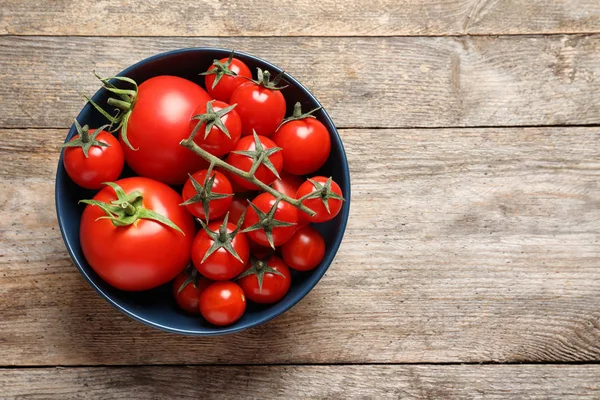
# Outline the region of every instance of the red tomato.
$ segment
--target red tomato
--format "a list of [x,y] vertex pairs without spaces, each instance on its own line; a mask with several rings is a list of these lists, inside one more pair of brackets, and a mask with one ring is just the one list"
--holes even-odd
[[217,171],[213,171],[210,179],[206,181],[207,170],[202,170],[193,174],[187,181],[184,186],[182,195],[185,205],[190,213],[198,218],[207,219],[206,210],[210,219],[216,219],[226,214],[232,202],[232,188],[228,179],[221,173]]
[[[214,100],[199,106],[194,112],[194,117],[190,122],[190,134],[195,128],[197,132],[194,141],[202,148],[208,152],[218,157],[224,156],[234,148],[241,136],[242,126],[241,120],[234,107],[224,102]],[[208,135],[206,132],[207,123],[209,128]]]
[[341,190],[337,183],[325,177],[318,176],[311,179],[316,183],[314,183],[308,180],[300,186],[296,195],[298,199],[310,193],[320,192],[319,196],[307,199],[302,202],[305,206],[316,212],[314,216],[305,215],[310,222],[325,222],[334,218],[340,211],[343,203],[343,199]]
[[215,62],[203,75],[205,75],[205,85],[209,94],[216,99],[225,102],[229,102],[232,94],[238,86],[248,81],[248,79],[252,79],[252,75],[250,70],[244,62],[236,58],[233,58],[233,52],[229,58],[223,58]]
[[267,261],[257,261],[247,267],[243,274],[238,278],[238,282],[248,299],[257,303],[264,304],[271,304],[277,302],[283,298],[290,288],[291,282],[291,274],[287,265],[278,257],[273,255]]
[[198,272],[193,267],[191,272],[185,270],[173,280],[173,295],[179,307],[185,311],[192,314],[200,314],[199,305],[200,294],[212,283],[211,281],[200,277],[198,277]]
[[308,226],[296,231],[292,238],[282,246],[282,254],[283,258],[289,267],[301,271],[306,271],[311,270],[320,264],[325,254],[325,241],[319,232],[313,228]]
[[[230,153],[226,160],[229,164],[243,171],[250,171],[254,161],[260,157],[261,153],[266,153],[262,163],[255,172],[255,177],[264,183],[268,185],[275,181],[277,177],[272,170],[277,170],[277,174],[282,170],[283,158],[275,143],[265,136],[245,136],[239,141],[232,153]],[[234,174],[228,174],[231,181],[240,186],[248,190],[257,190],[260,188],[245,179]],[[233,152],[243,152],[245,154],[239,154]],[[267,166],[273,167],[271,171]]]
[[277,79],[270,83],[268,71],[263,72],[259,69],[257,82],[251,81],[241,84],[233,93],[230,100],[230,104],[237,104],[237,110],[242,120],[242,136],[252,135],[254,130],[257,134],[264,136],[271,136],[284,119],[286,110],[286,104],[285,99],[281,92],[275,86]]
[[273,254],[275,252],[274,251],[271,247],[263,246],[257,243],[252,240],[249,240],[249,246],[251,255],[259,259],[263,259]]
[[306,114],[302,115],[300,109],[300,103],[296,103],[294,114],[292,118],[298,118],[283,124],[275,133],[272,138],[278,147],[282,148],[284,163],[283,169],[292,174],[299,175],[303,175],[315,172],[322,167],[329,157],[331,145],[331,141],[329,133],[327,129],[323,124],[313,117]]
[[107,125],[97,129],[90,134],[88,126],[81,127],[76,119],[75,124],[78,134],[73,137],[69,142],[62,145],[65,149],[63,159],[63,163],[66,171],[70,178],[78,185],[87,189],[100,189],[103,182],[111,182],[119,178],[124,165],[124,158],[123,151],[119,142],[114,136],[102,129],[107,127]]
[[298,212],[296,208],[288,203],[283,201],[278,201],[273,220],[269,221],[266,217],[270,210],[275,206],[276,198],[269,193],[262,193],[253,200],[250,207],[248,207],[243,225],[250,239],[263,246],[268,246],[272,248],[281,245],[291,238],[294,233],[298,219]]
[[200,300],[199,309],[202,316],[210,323],[221,326],[229,325],[237,321],[244,313],[246,306],[246,299],[243,290],[237,283],[227,281],[216,282],[207,287],[200,296]]
[[[295,198],[297,190],[305,181],[302,177],[294,175],[288,173],[284,170],[285,171],[280,172],[280,179],[275,180],[271,185],[271,187],[280,192],[292,198]],[[284,160],[284,166],[285,164],[285,158]]]
[[249,259],[249,245],[245,234],[241,232],[233,233],[237,227],[233,224],[218,221],[208,225],[209,234],[206,229],[202,229],[196,236],[193,243],[192,252],[192,259],[195,267],[202,275],[212,280],[226,280],[234,278],[241,273]]
[[192,82],[182,78],[173,76],[159,76],[151,78],[139,85],[137,98],[128,121],[127,132],[127,138],[135,150],[126,145],[121,133],[121,143],[124,150],[126,163],[139,175],[155,179],[168,184],[184,184],[189,174],[207,167],[208,163],[199,156],[179,144],[183,140],[188,138],[190,133],[190,122],[195,110],[201,105],[213,99],[199,86]]
[[[133,177],[115,181],[128,196],[137,191],[142,196],[128,199],[119,199],[113,187],[105,187],[91,200],[107,203],[117,200],[119,204],[128,205],[119,211],[122,217],[130,219],[131,225],[117,226],[108,218],[100,218],[108,216],[99,206],[88,205],[83,212],[80,225],[80,240],[83,254],[94,271],[107,283],[119,289],[130,291],[147,290],[161,285],[175,278],[189,263],[195,228],[193,218],[184,207],[180,207],[181,199],[180,195],[165,184],[147,178]],[[164,217],[179,228],[182,232],[161,222],[145,218],[134,221],[123,213],[132,212],[136,215],[149,214],[148,210]],[[121,207],[112,205],[113,209]]]
[[233,197],[231,204],[229,208],[229,221],[232,223],[237,225],[240,218],[248,206],[248,202],[246,197],[241,197],[237,195]]

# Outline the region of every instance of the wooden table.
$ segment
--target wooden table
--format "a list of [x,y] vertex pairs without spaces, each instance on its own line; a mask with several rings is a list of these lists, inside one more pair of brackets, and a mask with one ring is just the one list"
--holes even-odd
[[[236,1],[0,0],[0,398],[200,398],[447,399],[600,398],[600,2],[596,0],[354,0]],[[72,264],[59,233],[54,208],[54,177],[61,143],[84,101],[79,93],[93,93],[100,87],[91,70],[110,75],[145,57],[170,49],[213,45],[250,52],[282,66],[315,93],[337,124],[348,153],[353,187],[351,214],[343,244],[327,275],[305,299],[285,315],[261,327],[230,336],[214,338],[183,337],[154,330],[124,316],[95,294]]]

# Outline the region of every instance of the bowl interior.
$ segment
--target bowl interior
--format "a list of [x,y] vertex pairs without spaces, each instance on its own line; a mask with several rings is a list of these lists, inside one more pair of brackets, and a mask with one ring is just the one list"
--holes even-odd
[[[314,114],[329,130],[332,140],[331,154],[326,164],[316,174],[332,177],[341,187],[346,201],[339,215],[332,221],[314,226],[323,234],[326,244],[325,258],[317,268],[309,272],[293,272],[291,290],[281,301],[273,305],[263,306],[249,302],[246,313],[235,323],[226,327],[217,327],[205,322],[202,318],[188,315],[177,307],[171,293],[171,283],[149,291],[133,293],[118,290],[105,283],[93,270],[84,258],[79,241],[79,225],[84,205],[78,205],[79,200],[93,197],[95,192],[80,188],[70,180],[64,168],[61,155],[57,171],[55,195],[58,219],[62,234],[68,250],[76,265],[95,290],[116,307],[131,317],[155,327],[172,332],[195,335],[208,335],[234,332],[263,323],[289,309],[307,294],[324,274],[332,261],[341,242],[349,212],[350,192],[350,181],[347,161],[342,143],[332,121],[323,109]],[[179,50],[158,55],[137,63],[119,74],[133,78],[139,84],[152,77],[160,75],[174,75],[188,79],[203,86],[203,78],[197,74],[206,70],[214,59],[228,56],[230,50],[199,48]],[[284,91],[288,108],[287,116],[291,114],[295,102],[300,101],[306,111],[320,105],[313,95],[292,77],[286,74],[284,79],[289,85]],[[106,120],[87,103],[77,118],[81,125],[87,124],[92,127],[103,125]],[[280,68],[250,55],[236,52],[236,57],[243,60],[254,72],[257,67],[270,70],[273,74],[281,72]],[[101,90],[92,99],[100,104],[106,104],[107,93]],[[76,133],[72,126],[66,139],[70,140]],[[122,177],[131,175],[131,171],[125,170]]]

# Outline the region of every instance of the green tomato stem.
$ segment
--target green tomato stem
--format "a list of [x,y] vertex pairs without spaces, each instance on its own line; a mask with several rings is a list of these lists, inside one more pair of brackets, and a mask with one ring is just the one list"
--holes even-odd
[[290,197],[278,191],[267,185],[255,177],[253,171],[247,172],[239,169],[231,165],[217,157],[209,153],[196,144],[193,140],[187,139],[180,141],[180,144],[197,154],[213,165],[221,168],[227,171],[243,178],[259,187],[261,189],[271,194],[277,199],[288,203],[311,216],[317,214],[312,210],[304,205],[301,201]]

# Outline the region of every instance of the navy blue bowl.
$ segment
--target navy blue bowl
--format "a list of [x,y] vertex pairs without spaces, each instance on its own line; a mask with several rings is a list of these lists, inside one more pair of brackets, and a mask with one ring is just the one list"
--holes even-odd
[[[215,327],[199,317],[189,315],[178,308],[172,296],[170,283],[155,289],[143,292],[125,292],[112,287],[103,281],[88,264],[83,255],[79,239],[80,221],[84,206],[77,204],[79,200],[93,197],[95,192],[83,189],[74,184],[68,176],[63,166],[63,153],[60,158],[57,171],[55,190],[56,209],[62,236],[74,263],[93,288],[111,304],[129,316],[153,327],[172,332],[190,335],[217,335],[240,331],[266,322],[288,310],[302,299],[317,283],[325,273],[332,262],[342,240],[348,218],[350,201],[350,178],[347,160],[341,139],[332,121],[325,110],[321,109],[315,115],[329,130],[332,141],[331,154],[326,164],[316,174],[332,177],[340,186],[346,200],[340,214],[330,222],[315,226],[322,233],[326,243],[326,252],[323,262],[315,269],[308,272],[293,272],[291,289],[281,301],[273,305],[259,305],[249,302],[244,317],[228,327]],[[129,77],[140,83],[152,77],[162,75],[173,75],[185,78],[203,85],[203,77],[197,75],[212,65],[213,59],[228,57],[230,50],[210,48],[194,48],[171,51],[148,58],[122,71],[119,75]],[[289,86],[283,90],[288,106],[289,116],[295,102],[300,101],[305,111],[321,105],[310,92],[289,74],[284,74],[284,80]],[[76,119],[82,125],[87,124],[93,128],[102,125],[107,122],[90,104],[86,104]],[[254,71],[259,67],[271,71],[274,75],[282,71],[279,67],[248,54],[236,52],[236,57],[242,60]],[[105,104],[109,94],[101,89],[92,97],[98,104]],[[64,141],[70,140],[76,133],[73,125]],[[124,171],[122,178],[132,174],[128,171]]]

